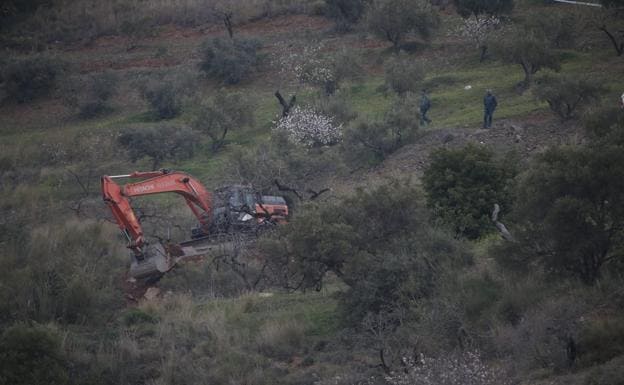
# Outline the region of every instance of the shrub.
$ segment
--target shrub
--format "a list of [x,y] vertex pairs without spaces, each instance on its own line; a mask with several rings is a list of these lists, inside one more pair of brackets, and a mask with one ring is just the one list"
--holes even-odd
[[131,326],[143,323],[155,323],[159,320],[153,314],[148,313],[141,309],[135,308],[131,308],[125,312],[122,316],[122,320],[123,324],[127,326]]
[[336,26],[339,31],[343,31],[345,32],[351,30],[354,24],[358,23],[363,16],[366,6],[367,0],[325,0],[326,6],[326,14],[336,21]]
[[[320,288],[328,271],[332,272],[348,286],[342,298],[343,311],[347,320],[356,326],[369,313],[385,312],[389,314],[396,314],[397,309],[404,309],[411,299],[420,299],[431,295],[434,291],[439,278],[448,272],[447,268],[457,262],[458,249],[446,234],[435,231],[427,223],[427,214],[421,205],[417,190],[407,182],[394,181],[366,191],[360,190],[353,195],[332,204],[314,205],[300,211],[297,217],[287,227],[281,228],[273,241],[262,243],[276,271],[289,278],[288,286],[302,288]],[[436,255],[435,261],[427,259],[431,252]]]
[[540,100],[548,102],[550,109],[560,117],[565,120],[576,117],[579,110],[587,109],[593,101],[597,101],[605,90],[602,86],[586,79],[579,78],[578,76],[545,76],[539,80],[534,92]]
[[624,357],[620,357],[612,360],[605,364],[591,370],[585,378],[584,385],[624,385]]
[[294,143],[303,145],[309,147],[328,146],[338,143],[342,138],[342,125],[335,124],[332,118],[326,116],[318,113],[311,109],[295,106],[286,117],[281,118],[276,125],[275,130],[286,132],[290,140]]
[[585,323],[579,334],[579,358],[584,366],[590,366],[599,363],[604,363],[618,356],[624,355],[624,323],[622,318],[608,317],[601,319],[592,319]]
[[367,22],[369,30],[381,38],[392,42],[394,49],[398,51],[405,36],[411,32],[415,32],[423,38],[428,38],[439,23],[438,16],[433,10],[429,1],[421,0],[372,0],[367,15]]
[[204,43],[201,49],[201,57],[200,68],[207,76],[216,78],[222,81],[226,84],[237,84],[249,75],[258,62],[257,50],[261,47],[259,41],[248,39],[235,39],[215,38]]
[[433,152],[430,157],[430,165],[425,171],[423,182],[427,197],[428,206],[432,208],[436,216],[443,222],[450,226],[456,234],[472,239],[476,239],[495,229],[490,218],[495,202],[505,209],[510,206],[511,198],[507,186],[515,172],[509,165],[497,163],[492,152],[485,148],[470,145],[460,149],[448,149],[442,148]]
[[111,98],[115,93],[117,85],[117,79],[113,73],[108,72],[98,75],[91,76],[84,78],[76,78],[67,80],[63,90],[64,94],[64,102],[70,107],[77,110],[80,118],[88,119],[103,114],[111,110],[111,108],[108,103]]
[[195,134],[191,129],[171,126],[156,126],[143,128],[123,129],[118,138],[118,142],[128,151],[131,161],[134,162],[144,157],[150,157],[152,162],[151,167],[155,170],[162,165],[165,160],[170,160],[187,159],[193,156],[195,145]]
[[418,91],[421,83],[424,77],[424,71],[422,67],[406,55],[398,55],[400,56],[389,59],[385,64],[385,80],[387,87],[396,92],[397,94],[402,95],[408,92],[414,93]]
[[523,25],[508,30],[506,36],[497,43],[496,49],[502,59],[506,62],[520,65],[524,73],[524,79],[519,85],[521,90],[528,88],[532,84],[534,75],[539,71],[545,68],[551,69],[559,72],[561,60],[557,52],[551,49],[550,45],[547,39],[544,35],[543,31],[537,30],[529,25]]
[[335,121],[345,124],[353,120],[357,117],[357,113],[353,108],[353,107],[346,98],[339,95],[329,95],[331,96],[322,97],[315,101],[313,109],[326,116],[334,118]]
[[5,82],[5,87],[8,97],[19,103],[24,103],[29,102],[39,97],[46,96],[55,87],[57,78],[60,71],[60,67],[59,63],[46,56],[35,56],[13,61],[7,65],[2,76]]
[[253,125],[254,121],[254,106],[245,98],[238,94],[227,94],[225,95],[218,95],[202,105],[201,109],[195,118],[192,124],[193,127],[209,136],[212,142],[212,151],[216,153],[225,143],[226,137],[229,132],[234,129],[241,129]]
[[61,350],[60,338],[50,330],[40,326],[15,325],[4,330],[0,339],[0,384],[27,385],[67,384],[69,379],[66,367],[66,362]]
[[260,352],[266,356],[283,360],[287,360],[301,348],[304,336],[304,327],[301,322],[291,321],[289,322],[269,322],[262,327],[256,338],[256,343]]
[[453,0],[458,13],[464,18],[468,18],[472,15],[479,16],[483,15],[498,16],[512,11],[514,6],[514,0],[499,0],[495,1],[489,0]]
[[181,111],[181,101],[179,95],[178,85],[174,82],[170,80],[152,80],[142,86],[142,95],[149,104],[155,117],[159,119],[170,119],[176,117]]
[[344,150],[347,158],[356,162],[367,161],[371,163],[377,163],[382,161],[389,155],[403,146],[412,142],[415,137],[419,127],[418,102],[416,97],[409,95],[396,101],[391,108],[385,115],[382,122],[362,122],[350,127],[345,131]]
[[624,211],[621,203],[624,198],[624,162],[621,142],[595,144],[585,147],[563,147],[551,149],[539,156],[533,166],[518,183],[517,202],[514,212],[519,221],[518,234],[522,240],[518,245],[518,256],[540,263],[550,273],[579,278],[587,284],[593,284],[600,276],[604,264],[622,259],[618,251],[621,246],[621,229],[624,224]]

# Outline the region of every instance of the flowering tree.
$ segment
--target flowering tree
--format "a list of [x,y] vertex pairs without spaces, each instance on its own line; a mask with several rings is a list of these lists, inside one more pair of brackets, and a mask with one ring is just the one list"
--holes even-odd
[[281,118],[277,123],[275,129],[286,132],[290,140],[295,143],[310,147],[326,146],[338,143],[342,138],[342,125],[336,125],[332,118],[318,113],[311,109],[303,107],[295,106],[287,116]]
[[353,78],[358,76],[361,70],[360,66],[352,55],[343,49],[331,54],[323,54],[324,47],[322,43],[307,45],[301,52],[292,52],[287,46],[277,51],[286,52],[286,54],[281,54],[274,59],[274,64],[280,68],[280,73],[288,77],[294,76],[297,81],[302,84],[307,84],[322,88],[328,96],[333,94],[338,88],[340,82],[347,78]]
[[509,384],[502,371],[492,368],[483,362],[478,352],[468,351],[463,353],[439,358],[430,358],[422,355],[416,360],[405,359],[406,370],[398,373],[393,373],[386,378],[389,383],[393,385],[504,385]]
[[488,48],[487,43],[489,38],[493,32],[497,30],[500,24],[500,19],[495,16],[491,16],[477,17],[476,14],[474,18],[467,18],[463,19],[463,23],[459,29],[459,34],[464,37],[471,39],[480,50],[480,61],[483,62],[486,57]]

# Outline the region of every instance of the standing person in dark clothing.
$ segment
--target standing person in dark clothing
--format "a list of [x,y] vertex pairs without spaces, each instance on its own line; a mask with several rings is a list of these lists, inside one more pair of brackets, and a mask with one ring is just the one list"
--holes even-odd
[[484,121],[483,128],[490,128],[492,124],[492,116],[497,106],[497,100],[496,98],[488,88],[484,97]]
[[420,107],[420,123],[421,125],[430,124],[431,120],[427,117],[427,113],[431,106],[431,103],[429,98],[427,95],[426,90],[423,89],[421,94]]

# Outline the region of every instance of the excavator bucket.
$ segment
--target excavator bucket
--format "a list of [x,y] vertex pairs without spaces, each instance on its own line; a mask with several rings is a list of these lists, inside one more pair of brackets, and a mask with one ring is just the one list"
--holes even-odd
[[148,246],[147,250],[143,259],[141,261],[134,257],[130,269],[130,276],[136,279],[141,279],[159,277],[173,267],[169,255],[165,249],[161,244],[154,244]]

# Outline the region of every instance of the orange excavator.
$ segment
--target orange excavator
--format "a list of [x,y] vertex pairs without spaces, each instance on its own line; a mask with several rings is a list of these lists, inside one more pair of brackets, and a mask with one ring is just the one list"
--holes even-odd
[[[263,196],[255,192],[250,186],[238,185],[226,186],[211,193],[197,179],[183,172],[167,170],[136,172],[128,175],[101,176],[101,188],[104,201],[109,206],[118,225],[128,240],[128,248],[132,250],[133,259],[130,270],[130,276],[137,279],[148,278],[158,278],[182,260],[208,254],[223,246],[223,241],[230,234],[256,234],[259,230],[272,225],[286,222],[288,215],[288,207],[284,199],[278,196]],[[139,221],[132,208],[130,198],[161,193],[175,193],[181,195],[199,222],[199,226],[192,230],[191,240],[175,244],[148,244]],[[121,186],[114,181],[120,179],[138,179],[138,181]]]

